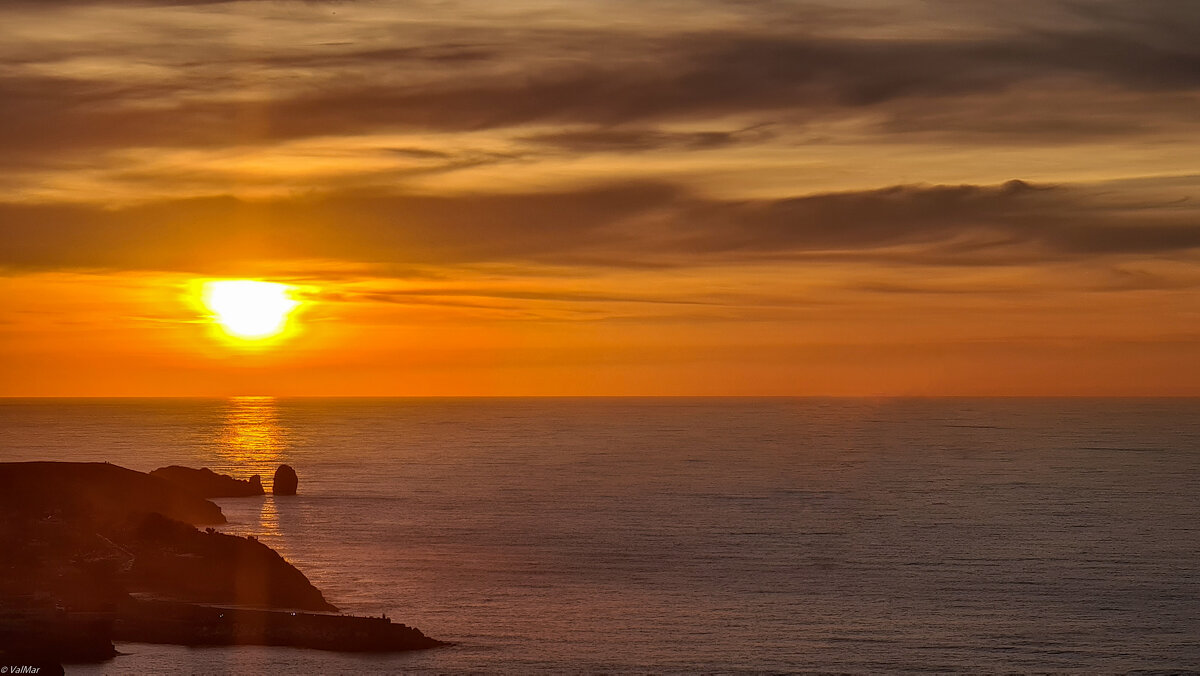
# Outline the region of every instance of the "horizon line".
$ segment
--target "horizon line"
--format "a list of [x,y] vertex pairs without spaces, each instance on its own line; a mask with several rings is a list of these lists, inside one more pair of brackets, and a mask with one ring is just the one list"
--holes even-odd
[[930,399],[1200,399],[1200,394],[952,394],[880,394],[840,395],[716,394],[696,395],[682,394],[660,395],[471,395],[289,395],[239,394],[235,395],[0,395],[0,401],[27,400],[142,400],[154,399],[185,400],[276,399],[441,399],[446,400],[461,399],[819,399],[872,400],[893,399],[897,400]]

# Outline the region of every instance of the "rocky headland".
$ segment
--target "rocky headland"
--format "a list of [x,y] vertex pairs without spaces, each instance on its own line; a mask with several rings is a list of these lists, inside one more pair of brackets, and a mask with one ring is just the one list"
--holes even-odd
[[198,469],[172,465],[150,471],[150,476],[161,478],[183,489],[204,498],[245,497],[259,496],[265,494],[259,475],[254,475],[248,480],[239,480],[227,475],[219,474],[207,468]]
[[219,508],[188,482],[210,488],[232,484],[212,481],[200,470],[169,473],[186,480],[177,481],[104,463],[29,462],[0,464],[0,656],[42,660],[88,661],[110,659],[115,653],[111,640],[178,643],[187,645],[242,644],[279,645],[353,651],[394,651],[435,647],[444,643],[425,637],[419,630],[382,619],[319,614],[337,611],[303,573],[255,538],[227,535],[213,528],[226,521]]

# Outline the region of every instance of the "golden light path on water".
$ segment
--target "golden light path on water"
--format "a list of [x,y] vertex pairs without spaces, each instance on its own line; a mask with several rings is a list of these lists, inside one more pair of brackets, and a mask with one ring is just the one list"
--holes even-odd
[[215,446],[220,462],[213,470],[240,479],[248,479],[258,474],[266,492],[258,515],[259,525],[247,533],[266,538],[269,544],[280,536],[278,507],[271,492],[272,476],[283,460],[288,444],[286,429],[279,423],[277,402],[271,396],[241,396],[229,398]]
[[217,452],[227,469],[238,478],[246,478],[258,473],[267,485],[273,473],[281,462],[282,454],[287,445],[286,434],[278,419],[278,411],[274,397],[242,396],[229,399],[222,427],[217,440]]

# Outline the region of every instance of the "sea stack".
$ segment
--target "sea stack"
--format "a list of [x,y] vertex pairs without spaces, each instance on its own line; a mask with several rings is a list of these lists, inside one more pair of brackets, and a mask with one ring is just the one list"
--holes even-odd
[[294,469],[286,464],[281,464],[275,473],[273,480],[272,493],[275,495],[296,495],[298,483],[298,478]]

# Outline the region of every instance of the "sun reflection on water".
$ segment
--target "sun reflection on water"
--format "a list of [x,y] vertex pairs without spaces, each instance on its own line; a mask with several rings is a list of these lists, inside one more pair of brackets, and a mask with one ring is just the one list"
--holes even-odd
[[[221,428],[217,435],[215,449],[220,462],[213,470],[243,480],[258,474],[267,494],[260,498],[236,498],[221,502],[230,523],[224,530],[239,535],[253,535],[286,556],[287,552],[280,521],[280,511],[271,492],[273,474],[279,465],[285,462],[290,442],[287,427],[281,423],[276,399],[268,396],[241,396],[230,398],[225,406]],[[244,501],[261,500],[254,508]]]
[[266,496],[260,510],[256,536],[263,540],[265,544],[274,548],[286,557],[288,552],[284,543],[281,538],[282,533],[280,528],[279,515],[273,496]]
[[270,482],[275,470],[283,461],[283,457],[288,445],[286,430],[279,422],[276,402],[273,397],[231,397],[224,415],[224,423],[218,436],[216,451],[223,464],[218,470],[244,480],[255,474],[259,475],[265,487],[269,490]]

